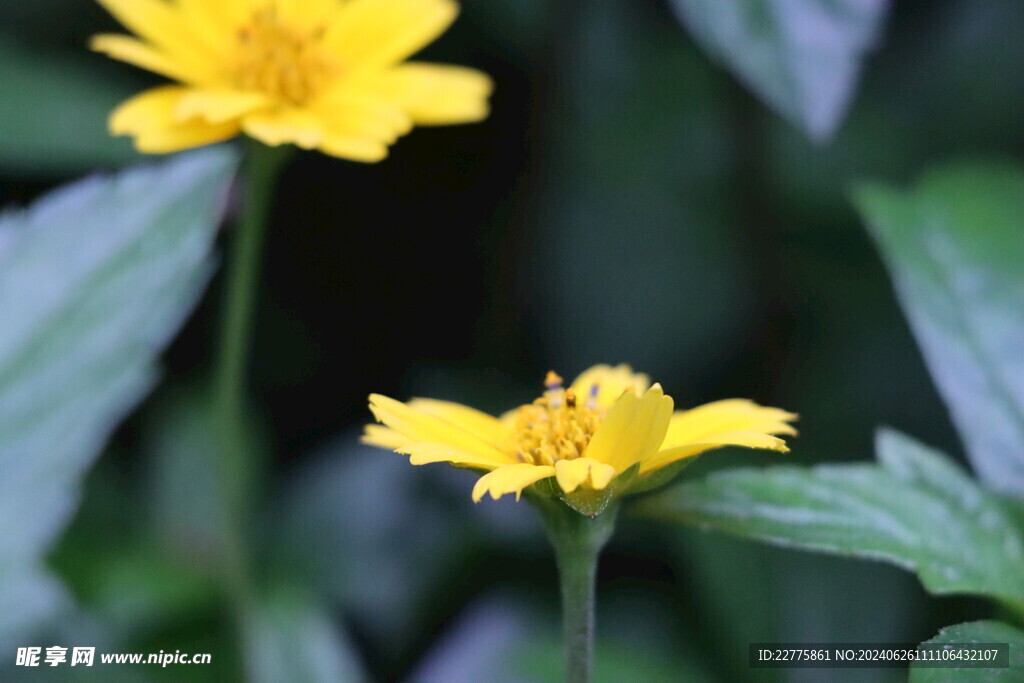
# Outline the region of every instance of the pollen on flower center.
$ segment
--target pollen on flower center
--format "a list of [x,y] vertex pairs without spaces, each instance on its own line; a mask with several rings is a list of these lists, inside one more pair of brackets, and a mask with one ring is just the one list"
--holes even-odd
[[521,406],[516,416],[513,436],[515,455],[521,462],[539,465],[552,465],[558,460],[579,458],[583,455],[604,415],[604,411],[599,408],[596,401],[598,385],[593,385],[587,397],[581,401],[571,388],[563,389],[562,378],[550,371],[545,381],[545,393],[532,404]]
[[260,91],[295,105],[300,105],[308,101],[336,68],[319,47],[325,30],[322,26],[314,29],[301,29],[282,22],[275,7],[271,5],[253,13],[249,22],[237,31],[237,57],[232,70],[232,78],[239,89]]

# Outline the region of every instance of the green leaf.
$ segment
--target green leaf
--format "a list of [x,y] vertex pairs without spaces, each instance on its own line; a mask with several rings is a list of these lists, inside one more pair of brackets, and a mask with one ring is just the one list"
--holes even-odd
[[94,177],[51,193],[29,209],[0,215],[0,399],[0,584],[6,575],[34,565],[49,548],[76,507],[81,478],[105,444],[113,429],[150,389],[157,379],[156,359],[198,299],[213,268],[211,249],[236,163],[235,155],[225,147],[184,155],[164,164],[134,169],[110,178]]
[[1024,188],[1024,169],[1009,165],[957,165],[928,174],[912,191],[898,191],[870,185],[857,191],[857,203],[884,256],[898,294],[938,388],[948,406],[975,470],[987,485],[1001,491],[1024,496],[1024,363],[1020,354],[1024,344]]
[[346,683],[367,680],[354,649],[338,627],[313,598],[296,588],[279,588],[271,593],[258,599],[249,611],[246,627],[246,664],[251,680],[258,682],[299,681],[306,683]]
[[888,7],[888,0],[791,0],[787,2],[768,0],[673,0],[672,5],[697,42],[778,113],[816,139],[826,139],[832,135],[847,109],[856,85],[862,59],[874,45]]
[[127,138],[111,138],[105,122],[113,108],[133,93],[133,89],[117,80],[116,73],[82,48],[81,54],[65,53],[46,47],[34,47],[0,36],[0,142],[0,168],[32,175],[68,174],[89,170],[97,166],[119,166],[138,158]]
[[[140,437],[142,453],[148,463],[145,498],[153,528],[148,532],[171,547],[186,548],[191,559],[212,567],[220,565],[220,554],[224,551],[222,509],[216,468],[218,435],[213,391],[207,382],[186,382],[179,383],[150,404],[153,408],[143,417]],[[245,451],[253,465],[247,475],[252,478],[260,475],[267,460],[266,431],[262,423],[251,414],[246,414]]]
[[978,594],[1016,605],[1024,604],[1024,541],[997,496],[976,484],[945,456],[894,432],[880,432],[877,445],[881,465],[822,465],[814,468],[778,467],[724,471],[710,475],[704,480],[685,483],[638,506],[638,511],[645,516],[717,530],[780,545],[886,561],[916,572],[927,589],[936,594]]
[[1004,623],[992,621],[979,621],[959,624],[941,629],[938,635],[925,642],[939,645],[949,643],[1008,643],[1010,647],[1010,667],[1005,669],[985,668],[968,668],[960,669],[911,666],[910,683],[1016,683],[1024,678],[1024,632]]

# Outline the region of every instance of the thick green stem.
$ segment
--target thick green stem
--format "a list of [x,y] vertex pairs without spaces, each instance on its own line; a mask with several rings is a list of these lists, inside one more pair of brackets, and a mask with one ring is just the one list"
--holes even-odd
[[566,682],[571,683],[589,683],[592,675],[595,625],[595,588],[598,559],[601,550],[613,533],[617,511],[614,505],[595,517],[585,516],[560,503],[550,501],[540,507],[549,537],[554,547],[560,580],[566,665]]
[[224,530],[224,572],[228,590],[236,601],[240,601],[248,586],[248,563],[245,531],[252,479],[255,467],[251,460],[246,429],[246,373],[256,298],[258,289],[262,248],[267,230],[267,220],[277,176],[288,150],[282,148],[270,148],[254,142],[248,148],[244,166],[240,217],[230,239],[219,343],[215,360],[214,397],[219,440],[216,469],[219,478]]

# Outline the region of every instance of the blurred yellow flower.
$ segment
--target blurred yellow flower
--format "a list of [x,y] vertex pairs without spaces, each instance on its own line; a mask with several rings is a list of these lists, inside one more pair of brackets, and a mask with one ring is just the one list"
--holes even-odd
[[638,481],[667,465],[719,447],[732,446],[788,451],[783,440],[774,435],[796,435],[791,423],[797,416],[782,409],[763,407],[744,399],[719,400],[687,411],[673,412],[674,403],[658,383],[651,386],[647,376],[633,372],[628,366],[597,365],[584,372],[566,389],[556,373],[548,373],[543,396],[498,418],[463,405],[431,399],[413,399],[406,404],[378,394],[370,395],[370,408],[382,425],[367,425],[363,441],[409,455],[412,465],[441,462],[488,471],[476,484],[471,497],[478,502],[487,492],[496,499],[507,493],[519,494],[530,485],[553,476],[562,492],[606,489],[613,479],[638,464]]
[[122,104],[110,116],[111,133],[134,136],[136,147],[142,152],[165,153],[221,141],[243,132],[270,145],[290,143],[356,161],[373,162],[386,158],[388,146],[416,125],[442,125],[477,121],[486,117],[492,84],[487,74],[464,67],[403,61],[444,33],[459,12],[455,0],[97,0],[139,38],[103,34],[93,38],[93,49],[180,82],[146,91]]

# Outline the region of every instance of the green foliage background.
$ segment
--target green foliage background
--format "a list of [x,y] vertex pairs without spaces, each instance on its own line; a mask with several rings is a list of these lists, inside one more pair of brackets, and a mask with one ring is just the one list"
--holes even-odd
[[[922,342],[936,376],[934,385],[858,206],[884,249],[909,236],[878,227],[900,211],[901,189],[956,159],[1019,160],[1024,152],[1024,54],[1018,44],[1024,6],[1016,0],[867,3],[805,0],[789,16],[767,15],[757,0],[715,3],[727,17],[687,0],[664,3],[494,0],[467,4],[457,26],[428,55],[489,70],[499,84],[491,119],[474,127],[417,131],[383,164],[369,168],[305,153],[288,167],[278,198],[259,309],[252,378],[260,418],[251,430],[265,485],[255,524],[260,580],[240,649],[212,574],[219,553],[206,379],[219,290],[217,277],[179,333],[180,323],[216,265],[207,250],[229,200],[232,151],[209,151],[131,175],[112,189],[99,180],[71,192],[64,214],[49,212],[50,232],[15,241],[32,221],[16,213],[0,220],[0,530],[0,648],[0,679],[25,675],[10,668],[14,645],[93,644],[108,651],[211,651],[213,667],[102,671],[107,680],[233,680],[247,670],[262,680],[555,680],[560,666],[555,570],[533,511],[511,501],[470,504],[471,475],[439,466],[422,468],[356,444],[367,393],[440,396],[500,411],[531,398],[547,368],[571,375],[596,362],[629,362],[660,380],[681,406],[737,395],[798,411],[802,433],[789,456],[721,451],[685,470],[691,505],[717,483],[749,473],[708,473],[745,465],[788,465],[777,476],[856,471],[866,478],[888,477],[873,461],[875,429],[885,424],[967,462],[995,489],[1011,489],[1014,443],[1000,451],[1012,464],[986,470],[968,399],[937,356],[949,341]],[[835,672],[750,670],[748,641],[924,641],[949,624],[1006,616],[990,603],[965,596],[932,598],[908,572],[869,560],[827,557],[626,517],[601,563],[598,680],[835,681]],[[84,51],[88,35],[115,27],[97,6],[83,0],[43,0],[0,3],[0,205],[23,205],[84,174],[138,163],[127,142],[106,137],[103,117],[120,98],[154,81]],[[1021,247],[1020,218],[979,212],[987,232],[961,234],[972,270],[1002,279],[989,303],[1011,302],[1021,283],[1020,261],[993,259]],[[37,469],[42,433],[56,442],[73,430],[54,404],[39,412],[56,426],[24,432],[24,395],[67,403],[97,447],[71,449],[48,470]],[[85,307],[51,347],[32,342],[29,313],[105,292],[118,316]],[[75,281],[67,265],[105,244],[110,254],[126,254],[126,272],[84,269]],[[912,321],[918,291],[938,297],[928,282],[896,277]],[[41,264],[18,280],[13,244],[37,248]],[[906,672],[860,670],[842,680],[903,680]],[[829,60],[803,53],[807,36],[828,37]],[[61,345],[95,338],[78,366]],[[124,385],[103,383],[110,373],[80,374],[82,366],[125,371]],[[938,176],[931,190],[939,203],[960,196]],[[52,372],[27,371],[11,348]],[[981,335],[1009,328],[980,317]],[[979,171],[966,183],[999,186]],[[91,470],[92,455],[109,434],[109,443]],[[153,313],[143,331],[131,314]],[[1006,382],[1020,396],[1019,372]],[[139,248],[130,229],[147,230]]]

